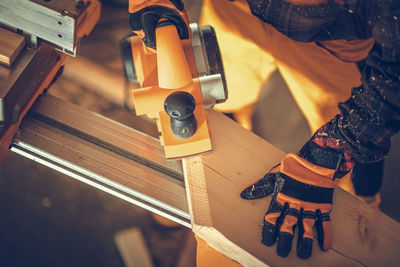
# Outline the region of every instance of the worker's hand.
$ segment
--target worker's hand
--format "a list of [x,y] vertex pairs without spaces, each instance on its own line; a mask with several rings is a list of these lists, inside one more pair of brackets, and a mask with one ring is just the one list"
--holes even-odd
[[299,230],[299,237],[297,247],[297,253],[299,257],[304,258],[310,257],[312,249],[313,237],[313,226],[315,226],[318,234],[318,240],[322,249],[326,250],[330,248],[332,241],[332,236],[330,219],[329,214],[332,208],[332,197],[334,186],[333,178],[335,170],[319,167],[310,163],[306,160],[297,155],[292,153],[285,156],[282,160],[280,165],[276,167],[259,182],[243,191],[241,195],[243,198],[252,199],[265,196],[271,192],[272,182],[275,181],[272,199],[264,220],[262,232],[262,242],[267,246],[272,246],[278,238],[277,252],[279,256],[286,257],[291,249],[295,227],[298,226]]
[[177,27],[178,33],[181,39],[188,39],[190,35],[189,21],[186,10],[182,1],[180,0],[130,0],[129,3],[130,21],[130,25],[133,31],[141,37],[146,45],[151,48],[156,48],[155,35],[155,28],[161,23],[169,23],[174,25]]
[[262,237],[262,243],[271,247],[278,239],[277,254],[285,258],[290,252],[295,228],[298,226],[299,232],[297,247],[297,253],[299,257],[305,259],[311,257],[313,238],[313,226],[316,229],[319,243],[322,250],[328,250],[332,244],[332,228],[329,215],[332,208],[332,199],[334,187],[334,177],[341,177],[350,171],[354,165],[355,161],[345,143],[335,138],[335,133],[330,131],[332,123],[337,123],[333,120],[318,131],[297,154],[291,153],[284,157],[279,165],[275,167],[260,180],[247,188],[240,194],[243,199],[255,199],[267,196],[272,193],[273,197],[263,222]]

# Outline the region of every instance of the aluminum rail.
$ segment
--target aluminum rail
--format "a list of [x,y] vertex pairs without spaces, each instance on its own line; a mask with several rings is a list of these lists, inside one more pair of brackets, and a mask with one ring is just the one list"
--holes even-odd
[[14,139],[11,147],[12,151],[71,177],[112,195],[190,228],[191,227],[183,178],[181,161],[167,161],[164,156],[163,149],[157,140],[140,132],[77,106],[48,95],[43,95],[25,117]]

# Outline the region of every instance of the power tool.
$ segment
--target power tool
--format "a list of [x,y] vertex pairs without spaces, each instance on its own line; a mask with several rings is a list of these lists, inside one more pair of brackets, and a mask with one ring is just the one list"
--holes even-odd
[[206,152],[212,150],[209,130],[207,124],[206,109],[212,107],[217,103],[225,102],[227,98],[227,90],[221,57],[214,29],[210,26],[204,26],[200,27],[193,22],[190,26],[192,33],[192,38],[185,40],[180,40],[175,26],[171,25],[156,28],[156,50],[149,49],[138,36],[134,34],[124,39],[121,43],[126,73],[129,83],[138,84],[140,88],[132,89],[130,93],[133,98],[136,114],[141,115],[147,114],[151,118],[156,118],[161,141],[164,147],[166,159],[181,158]]

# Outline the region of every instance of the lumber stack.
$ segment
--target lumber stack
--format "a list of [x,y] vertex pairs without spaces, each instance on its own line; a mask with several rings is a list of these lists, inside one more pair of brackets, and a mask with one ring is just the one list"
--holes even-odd
[[243,128],[234,122],[215,111],[209,110],[208,116],[212,139],[213,152],[209,154],[185,159],[184,164],[186,185],[193,232],[208,242],[208,244],[234,260],[246,266],[303,266],[396,266],[400,261],[400,224],[362,202],[341,189],[337,187],[334,194],[334,207],[331,217],[333,225],[334,237],[333,248],[326,252],[320,250],[316,241],[313,245],[313,254],[309,260],[302,260],[296,256],[296,236],[293,242],[292,250],[287,258],[282,258],[276,255],[276,246],[267,247],[260,243],[262,224],[271,197],[250,201],[241,199],[239,195],[242,189],[260,178],[283,157],[284,153],[261,138]]

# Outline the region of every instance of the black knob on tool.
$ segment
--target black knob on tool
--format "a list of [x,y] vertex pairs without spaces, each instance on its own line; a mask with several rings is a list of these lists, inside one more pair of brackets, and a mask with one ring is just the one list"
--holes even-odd
[[177,91],[169,95],[166,99],[164,103],[164,107],[167,114],[171,117],[170,124],[173,134],[177,137],[182,139],[186,139],[194,135],[197,128],[197,121],[193,113],[195,108],[196,104],[194,97],[189,93],[181,91]]

